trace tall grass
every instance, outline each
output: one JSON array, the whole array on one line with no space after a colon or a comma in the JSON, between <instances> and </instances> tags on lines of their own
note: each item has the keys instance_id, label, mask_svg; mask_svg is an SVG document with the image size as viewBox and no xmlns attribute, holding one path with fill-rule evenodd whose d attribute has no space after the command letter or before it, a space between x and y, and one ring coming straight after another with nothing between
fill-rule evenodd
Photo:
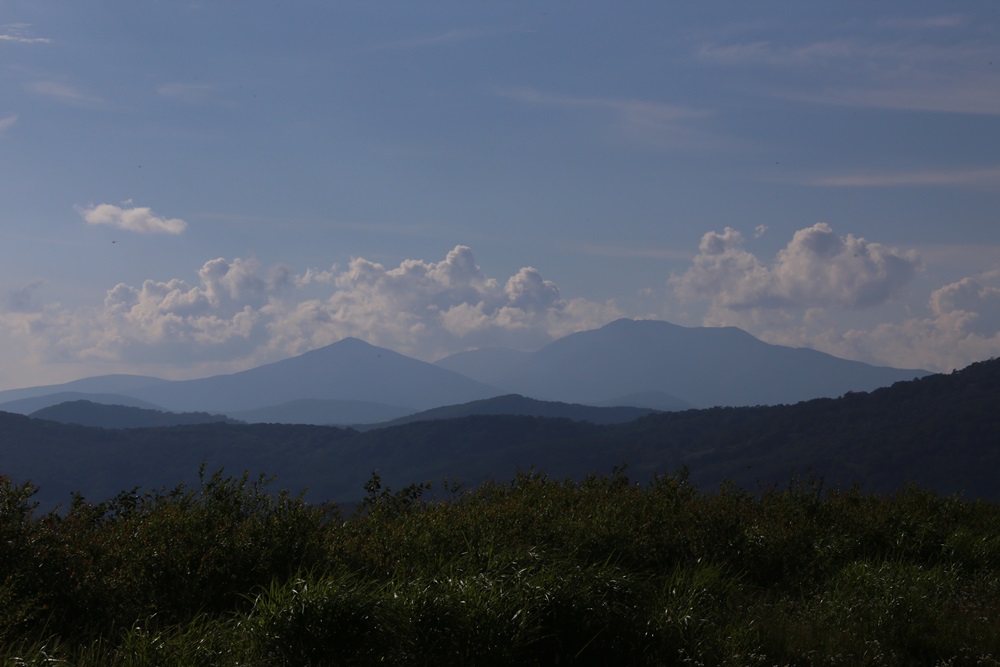
<instances>
[{"instance_id":1,"label":"tall grass","mask_svg":"<svg viewBox=\"0 0 1000 667\"><path fill-rule=\"evenodd\" d=\"M33 488L0 479L0 660L9 665L312 665L423 664L1000 665L1000 506L939 496L909 485L891 497L830 488L811 478L752 494L729 485L705 494L689 484L684 471L638 486L620 471L575 482L529 473L464 491L452 486L433 500L422 483L393 493L374 475L366 486L367 498L349 518L333 506L312 507L296 496L270 492L269 479L212 475L196 486L140 494L133 491L96 505L77 497L62 511L38 515L31 502Z\"/></svg>"}]
</instances>

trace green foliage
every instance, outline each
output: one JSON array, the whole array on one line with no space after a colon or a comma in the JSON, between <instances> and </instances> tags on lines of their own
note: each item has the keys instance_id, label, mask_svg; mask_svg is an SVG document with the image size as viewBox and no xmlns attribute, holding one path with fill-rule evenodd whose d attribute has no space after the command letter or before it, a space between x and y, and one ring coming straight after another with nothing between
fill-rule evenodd
<instances>
[{"instance_id":1,"label":"green foliage","mask_svg":"<svg viewBox=\"0 0 1000 667\"><path fill-rule=\"evenodd\" d=\"M144 493L132 491L95 505L78 496L60 513L37 514L32 487L0 479L0 663L12 665L329 665L406 664L997 665L1000 654L1000 506L940 496L910 485L890 496L827 488L813 477L750 494L730 484L708 494L691 485L686 470L639 485L618 470L576 482L524 471L507 483L491 482L465 491L446 483L444 498L430 498L428 483L392 491L374 474L365 487L366 499L346 521L334 507L315 507L285 493L271 493L267 478L204 476L198 486Z\"/></svg>"}]
</instances>

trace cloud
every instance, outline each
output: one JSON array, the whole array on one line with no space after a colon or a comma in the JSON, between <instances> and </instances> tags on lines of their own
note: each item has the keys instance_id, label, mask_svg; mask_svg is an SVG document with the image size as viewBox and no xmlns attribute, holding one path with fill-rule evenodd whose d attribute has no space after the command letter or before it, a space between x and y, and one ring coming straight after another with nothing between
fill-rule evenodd
<instances>
[{"instance_id":1,"label":"cloud","mask_svg":"<svg viewBox=\"0 0 1000 667\"><path fill-rule=\"evenodd\" d=\"M902 19L887 19L880 22L886 26L910 31L919 30L935 30L945 28L953 28L962 26L966 24L966 20L961 15L940 15L922 18Z\"/></svg>"},{"instance_id":2,"label":"cloud","mask_svg":"<svg viewBox=\"0 0 1000 667\"><path fill-rule=\"evenodd\" d=\"M954 17L932 17L907 26L900 24L867 37L833 38L797 43L782 43L775 38L729 43L706 43L696 50L695 57L704 63L719 67L738 68L744 72L741 83L753 85L753 69L765 71L756 86L761 94L802 102L824 105L994 115L1000 114L1000 93L993 68L988 65L994 58L996 36L989 26L983 26L983 35L972 35L961 41L932 38L925 32L931 28L955 27L962 22ZM909 33L921 31L925 38L900 39L899 30L902 26Z\"/></svg>"},{"instance_id":3,"label":"cloud","mask_svg":"<svg viewBox=\"0 0 1000 667\"><path fill-rule=\"evenodd\" d=\"M716 143L716 139L695 131L690 125L693 120L711 115L709 111L692 107L637 99L563 95L549 93L525 87L493 88L494 95L527 105L565 109L573 111L610 114L620 128L628 137L654 146L663 147L695 142L701 145Z\"/></svg>"},{"instance_id":4,"label":"cloud","mask_svg":"<svg viewBox=\"0 0 1000 667\"><path fill-rule=\"evenodd\" d=\"M866 360L872 360L901 367L920 367L945 373L973 362L1000 356L1000 285L994 275L991 284L983 281L989 277L967 277L934 290L928 300L929 316L908 318L899 323L882 323L869 330L848 330L832 341L827 351L834 353L845 352Z\"/></svg>"},{"instance_id":5,"label":"cloud","mask_svg":"<svg viewBox=\"0 0 1000 667\"><path fill-rule=\"evenodd\" d=\"M690 258L689 250L679 248L643 246L629 246L618 244L571 243L568 247L575 252L584 255L620 258L635 258L658 259L685 260Z\"/></svg>"},{"instance_id":6,"label":"cloud","mask_svg":"<svg viewBox=\"0 0 1000 667\"><path fill-rule=\"evenodd\" d=\"M122 230L140 233L164 233L177 235L183 232L187 226L186 222L178 218L165 218L155 215L149 207L138 207L124 208L110 204L100 204L86 208L78 208L77 210L88 224L95 225L108 225ZM126 201L124 206L129 206L132 201Z\"/></svg>"},{"instance_id":7,"label":"cloud","mask_svg":"<svg viewBox=\"0 0 1000 667\"><path fill-rule=\"evenodd\" d=\"M532 267L523 267L503 281L483 275L469 247L457 246L437 263L408 258L392 269L359 256L343 268L297 273L279 265L266 270L253 260L216 258L203 264L194 283L182 279L146 280L139 287L122 283L108 290L103 303L72 310L55 305L38 307L21 295L16 300L31 312L3 313L0 320L9 330L31 340L39 357L64 361L99 360L111 363L180 365L213 362L232 370L306 351L353 336L427 360L479 345L539 346L565 334L602 325L622 315L614 304L563 298L557 286Z\"/></svg>"},{"instance_id":8,"label":"cloud","mask_svg":"<svg viewBox=\"0 0 1000 667\"><path fill-rule=\"evenodd\" d=\"M975 334L991 336L1000 331L1000 288L982 284L975 278L968 277L932 292L929 303L932 312L938 320L957 316L962 319L963 329Z\"/></svg>"},{"instance_id":9,"label":"cloud","mask_svg":"<svg viewBox=\"0 0 1000 667\"><path fill-rule=\"evenodd\" d=\"M370 48L371 51L396 50L408 50L471 41L495 35L521 31L507 30L483 30L460 28L429 35L380 44Z\"/></svg>"},{"instance_id":10,"label":"cloud","mask_svg":"<svg viewBox=\"0 0 1000 667\"><path fill-rule=\"evenodd\" d=\"M797 232L771 262L764 262L745 248L742 234L730 228L705 234L690 269L669 279L676 295L686 301L706 301L709 307L701 323L707 326L737 326L770 343L814 348L834 355L877 364L946 372L973 362L1000 355L1000 270L950 283L932 291L926 303L926 315L875 324L867 329L841 327L843 311L869 308L895 300L922 265L916 254L892 249L850 235L837 237L826 223L819 223Z\"/></svg>"},{"instance_id":11,"label":"cloud","mask_svg":"<svg viewBox=\"0 0 1000 667\"><path fill-rule=\"evenodd\" d=\"M2 310L9 312L31 312L37 309L35 301L34 294L37 290L44 286L45 282L41 280L36 280L20 286L9 291L6 296L4 306Z\"/></svg>"},{"instance_id":12,"label":"cloud","mask_svg":"<svg viewBox=\"0 0 1000 667\"><path fill-rule=\"evenodd\" d=\"M51 39L40 37L34 37L30 35L30 24L22 23L13 23L0 26L0 42L29 44L50 43Z\"/></svg>"},{"instance_id":13,"label":"cloud","mask_svg":"<svg viewBox=\"0 0 1000 667\"><path fill-rule=\"evenodd\" d=\"M16 114L12 114L5 117L0 118L0 137L11 127L17 122L18 117Z\"/></svg>"},{"instance_id":14,"label":"cloud","mask_svg":"<svg viewBox=\"0 0 1000 667\"><path fill-rule=\"evenodd\" d=\"M836 236L828 224L822 222L796 232L791 240L769 266L744 248L743 234L731 228L705 234L690 268L682 274L672 276L669 281L677 295L686 301L709 300L714 308L737 308L830 307L862 308L880 304L897 297L921 266L914 252L904 253L850 234L845 237Z\"/></svg>"},{"instance_id":15,"label":"cloud","mask_svg":"<svg viewBox=\"0 0 1000 667\"><path fill-rule=\"evenodd\" d=\"M1000 189L1000 167L979 169L889 172L865 172L817 177L805 180L805 184L824 187L897 187L920 186L957 186Z\"/></svg>"},{"instance_id":16,"label":"cloud","mask_svg":"<svg viewBox=\"0 0 1000 667\"><path fill-rule=\"evenodd\" d=\"M679 120L707 115L706 111L689 107L626 98L587 97L553 94L522 87L496 89L496 95L527 104L543 106L611 111L635 122L647 123Z\"/></svg>"},{"instance_id":17,"label":"cloud","mask_svg":"<svg viewBox=\"0 0 1000 667\"><path fill-rule=\"evenodd\" d=\"M281 314L272 326L272 344L290 352L310 349L350 335L425 358L432 358L471 346L496 345L533 346L544 344L564 330L577 330L609 321L621 313L614 305L563 299L556 285L544 279L536 269L526 266L502 283L482 274L469 247L457 246L438 262L409 259L393 269L360 257L353 260L333 277L334 290L328 297L298 302Z\"/></svg>"},{"instance_id":18,"label":"cloud","mask_svg":"<svg viewBox=\"0 0 1000 667\"><path fill-rule=\"evenodd\" d=\"M176 83L167 83L157 86L156 91L161 97L191 104L203 102L209 100L217 89L216 85L208 84L182 83L174 82Z\"/></svg>"},{"instance_id":19,"label":"cloud","mask_svg":"<svg viewBox=\"0 0 1000 667\"><path fill-rule=\"evenodd\" d=\"M105 105L104 100L99 97L85 93L70 85L52 81L38 81L28 85L30 91L68 105L89 108L99 108Z\"/></svg>"},{"instance_id":20,"label":"cloud","mask_svg":"<svg viewBox=\"0 0 1000 667\"><path fill-rule=\"evenodd\" d=\"M746 67L751 66L793 67L812 64L817 62L856 57L863 47L851 40L828 40L793 46L780 46L768 40L757 41L724 45L712 44L705 44L698 49L697 56L700 60L718 65Z\"/></svg>"}]
</instances>

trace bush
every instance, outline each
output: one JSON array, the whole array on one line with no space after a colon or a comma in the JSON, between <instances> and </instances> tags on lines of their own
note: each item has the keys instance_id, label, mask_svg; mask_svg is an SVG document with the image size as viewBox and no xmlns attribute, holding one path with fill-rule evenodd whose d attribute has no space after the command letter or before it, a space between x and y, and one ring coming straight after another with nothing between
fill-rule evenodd
<instances>
[{"instance_id":1,"label":"bush","mask_svg":"<svg viewBox=\"0 0 1000 667\"><path fill-rule=\"evenodd\" d=\"M444 498L428 499L426 483L393 492L372 476L366 502L346 522L335 507L307 505L301 498L269 491L269 479L212 475L196 486L142 493L134 490L97 505L78 496L62 511L36 515L32 487L0 479L0 659L11 665L228 665L483 664L752 664L996 665L1000 650L1000 506L940 497L911 486L890 497L825 487L810 478L752 494L728 484L709 494L691 487L684 471L640 487L620 471L575 482L524 472L507 483L489 483L464 492L449 486Z\"/></svg>"}]
</instances>

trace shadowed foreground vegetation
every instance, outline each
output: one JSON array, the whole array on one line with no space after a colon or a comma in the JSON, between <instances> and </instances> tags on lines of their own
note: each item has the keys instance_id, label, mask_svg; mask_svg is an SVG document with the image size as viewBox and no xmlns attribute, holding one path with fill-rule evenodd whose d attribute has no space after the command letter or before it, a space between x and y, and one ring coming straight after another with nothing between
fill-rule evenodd
<instances>
[{"instance_id":1,"label":"shadowed foreground vegetation","mask_svg":"<svg viewBox=\"0 0 1000 667\"><path fill-rule=\"evenodd\" d=\"M639 486L620 472L571 483L529 473L471 490L434 489L441 499L427 500L423 484L390 493L373 474L365 502L348 518L332 506L312 506L295 497L269 492L267 480L213 476L199 486L147 494L127 493L97 505L78 497L59 513L35 513L32 486L0 481L0 658L8 665L328 665L395 664L1000 665L1000 505L941 496L910 486L891 496L825 489L815 480L752 494L729 485L707 494L690 485L684 472Z\"/></svg>"}]
</instances>

